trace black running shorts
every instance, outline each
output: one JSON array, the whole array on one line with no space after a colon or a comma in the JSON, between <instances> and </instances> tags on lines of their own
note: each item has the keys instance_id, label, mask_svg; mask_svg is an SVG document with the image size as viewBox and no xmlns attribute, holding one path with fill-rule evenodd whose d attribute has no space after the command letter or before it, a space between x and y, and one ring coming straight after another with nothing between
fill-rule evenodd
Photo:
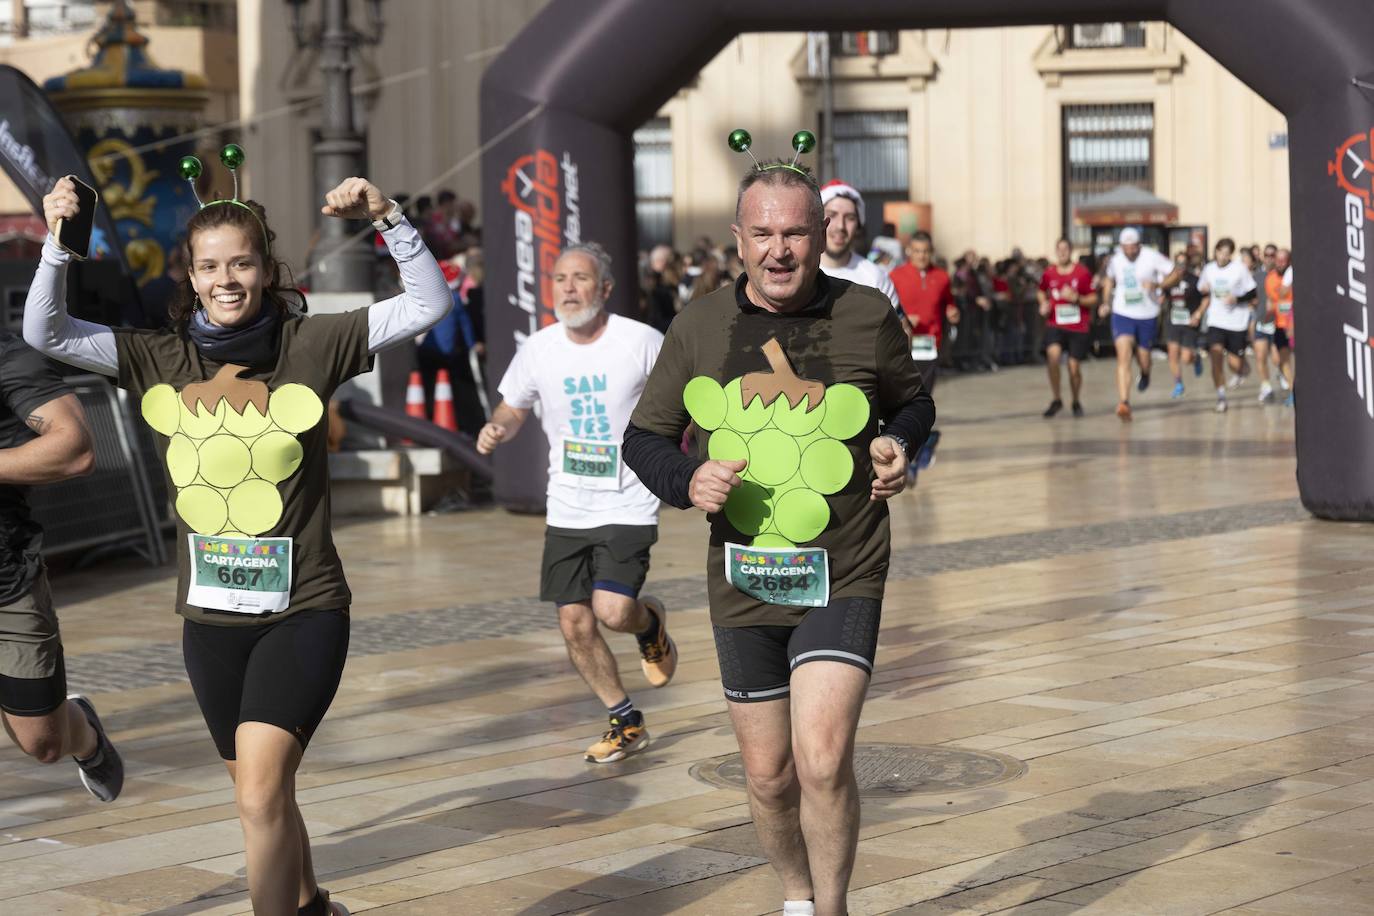
<instances>
[{"instance_id":1,"label":"black running shorts","mask_svg":"<svg viewBox=\"0 0 1374 916\"><path fill-rule=\"evenodd\" d=\"M1090 334L1086 332L1067 331L1055 326L1046 326L1043 343L1046 349L1054 345L1059 345L1068 353L1071 359L1082 362L1087 359L1090 347Z\"/></svg>"},{"instance_id":2,"label":"black running shorts","mask_svg":"<svg viewBox=\"0 0 1374 916\"><path fill-rule=\"evenodd\" d=\"M261 626L214 626L186 620L183 625L183 650L185 666L198 704L222 759L236 760L235 733L239 724L250 721L272 724L294 735L304 749L329 708L340 681L349 643L349 617L346 610L305 610Z\"/></svg>"},{"instance_id":3,"label":"black running shorts","mask_svg":"<svg viewBox=\"0 0 1374 916\"><path fill-rule=\"evenodd\" d=\"M1207 336L1208 349L1221 347L1227 352L1237 356L1244 355L1248 345L1247 332L1243 330L1237 331L1228 330L1216 327L1210 327Z\"/></svg>"},{"instance_id":4,"label":"black running shorts","mask_svg":"<svg viewBox=\"0 0 1374 916\"><path fill-rule=\"evenodd\" d=\"M801 665L813 661L833 661L853 665L871 674L874 666L881 613L881 601L873 598L840 598L825 607L810 609L797 626L768 625L735 627L714 626L714 633L720 670L726 699L735 702L757 702L788 698L791 672Z\"/></svg>"},{"instance_id":5,"label":"black running shorts","mask_svg":"<svg viewBox=\"0 0 1374 916\"><path fill-rule=\"evenodd\" d=\"M609 525L589 529L547 528L541 570L540 599L560 605L588 603L594 590L608 591L637 598L649 571L650 551L657 538L657 525Z\"/></svg>"},{"instance_id":6,"label":"black running shorts","mask_svg":"<svg viewBox=\"0 0 1374 916\"><path fill-rule=\"evenodd\" d=\"M1175 324L1171 322L1167 326L1167 342L1179 344L1182 348L1194 350L1198 349L1200 333L1198 328L1189 324Z\"/></svg>"}]
</instances>

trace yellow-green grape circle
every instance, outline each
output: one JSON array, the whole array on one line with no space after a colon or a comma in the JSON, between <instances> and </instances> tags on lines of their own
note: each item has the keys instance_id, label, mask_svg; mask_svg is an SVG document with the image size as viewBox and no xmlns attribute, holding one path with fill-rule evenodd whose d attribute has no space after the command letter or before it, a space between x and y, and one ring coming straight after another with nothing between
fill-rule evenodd
<instances>
[{"instance_id":1,"label":"yellow-green grape circle","mask_svg":"<svg viewBox=\"0 0 1374 916\"><path fill-rule=\"evenodd\" d=\"M852 438L864 429L869 419L869 404L867 398L860 389L853 385L842 383L828 387L823 401L827 405L826 414L819 427L831 438L842 440Z\"/></svg>"},{"instance_id":2,"label":"yellow-green grape circle","mask_svg":"<svg viewBox=\"0 0 1374 916\"><path fill-rule=\"evenodd\" d=\"M188 486L195 480L199 470L199 459L195 443L183 434L175 433L171 437L165 456L165 461L169 475L175 487L180 488Z\"/></svg>"},{"instance_id":3,"label":"yellow-green grape circle","mask_svg":"<svg viewBox=\"0 0 1374 916\"><path fill-rule=\"evenodd\" d=\"M231 538L248 538L249 536L241 532L230 530L220 532L220 537Z\"/></svg>"},{"instance_id":4,"label":"yellow-green grape circle","mask_svg":"<svg viewBox=\"0 0 1374 916\"><path fill-rule=\"evenodd\" d=\"M770 428L759 432L749 439L749 472L753 479L767 486L775 486L792 478L797 472L800 454L794 438L775 428Z\"/></svg>"},{"instance_id":5,"label":"yellow-green grape circle","mask_svg":"<svg viewBox=\"0 0 1374 916\"><path fill-rule=\"evenodd\" d=\"M193 532L206 535L218 534L224 527L227 519L228 509L226 502L219 492L210 487L202 485L193 485L181 489L177 496L175 505L177 513Z\"/></svg>"},{"instance_id":6,"label":"yellow-green grape circle","mask_svg":"<svg viewBox=\"0 0 1374 916\"><path fill-rule=\"evenodd\" d=\"M829 520L830 512L823 496L810 489L795 489L786 493L778 499L776 508L777 528L781 535L798 544L812 540L822 532Z\"/></svg>"},{"instance_id":7,"label":"yellow-green grape circle","mask_svg":"<svg viewBox=\"0 0 1374 916\"><path fill-rule=\"evenodd\" d=\"M195 412L187 407L183 399L178 395L179 419L180 431L191 438L198 440L206 438L219 431L222 426L224 417L228 410L227 403L222 397L212 410L207 409L203 401L197 400Z\"/></svg>"},{"instance_id":8,"label":"yellow-green grape circle","mask_svg":"<svg viewBox=\"0 0 1374 916\"><path fill-rule=\"evenodd\" d=\"M769 548L794 548L796 545L781 535L772 533L765 533L754 538L750 546L762 549Z\"/></svg>"},{"instance_id":9,"label":"yellow-green grape circle","mask_svg":"<svg viewBox=\"0 0 1374 916\"><path fill-rule=\"evenodd\" d=\"M235 528L253 537L270 529L279 521L282 510L282 502L276 486L264 480L249 479L234 487L228 498L228 518Z\"/></svg>"},{"instance_id":10,"label":"yellow-green grape circle","mask_svg":"<svg viewBox=\"0 0 1374 916\"><path fill-rule=\"evenodd\" d=\"M290 434L278 429L264 434L255 441L251 448L251 461L253 471L260 477L275 484L291 476L299 467L303 459L303 449L298 440Z\"/></svg>"},{"instance_id":11,"label":"yellow-green grape circle","mask_svg":"<svg viewBox=\"0 0 1374 916\"><path fill-rule=\"evenodd\" d=\"M221 433L209 437L201 443L199 451L200 473L203 479L214 487L227 489L233 487L248 477L251 464L251 458L248 446L239 438Z\"/></svg>"},{"instance_id":12,"label":"yellow-green grape circle","mask_svg":"<svg viewBox=\"0 0 1374 916\"><path fill-rule=\"evenodd\" d=\"M741 486L732 491L726 502L724 511L727 519L734 528L743 534L754 536L764 530L773 513L768 503L768 491L756 483L745 481Z\"/></svg>"},{"instance_id":13,"label":"yellow-green grape circle","mask_svg":"<svg viewBox=\"0 0 1374 916\"><path fill-rule=\"evenodd\" d=\"M771 406L764 406L761 396L756 395L747 407L742 402L741 386L742 382L741 378L735 378L724 389L726 401L725 426L739 433L751 433L762 429L769 421L771 414Z\"/></svg>"},{"instance_id":14,"label":"yellow-green grape circle","mask_svg":"<svg viewBox=\"0 0 1374 916\"><path fill-rule=\"evenodd\" d=\"M322 416L324 407L319 397L310 389L303 385L293 383L282 386L271 394L269 402L269 412L273 421L280 427L289 432L299 434L314 427Z\"/></svg>"},{"instance_id":15,"label":"yellow-green grape circle","mask_svg":"<svg viewBox=\"0 0 1374 916\"><path fill-rule=\"evenodd\" d=\"M800 464L801 474L808 487L824 495L829 495L839 492L854 475L854 463L850 450L837 439L822 439L810 445L802 455Z\"/></svg>"},{"instance_id":16,"label":"yellow-green grape circle","mask_svg":"<svg viewBox=\"0 0 1374 916\"><path fill-rule=\"evenodd\" d=\"M784 494L794 489L806 487L800 472L784 483L767 488L769 494L766 503L768 510L768 519L763 529L763 533L770 533L777 534L777 515L775 509L778 499Z\"/></svg>"},{"instance_id":17,"label":"yellow-green grape circle","mask_svg":"<svg viewBox=\"0 0 1374 916\"><path fill-rule=\"evenodd\" d=\"M729 429L718 429L711 433L707 450L709 459L721 461L747 460L749 456L749 449L743 437Z\"/></svg>"},{"instance_id":18,"label":"yellow-green grape circle","mask_svg":"<svg viewBox=\"0 0 1374 916\"><path fill-rule=\"evenodd\" d=\"M147 390L141 400L141 412L148 425L157 432L165 436L171 436L177 431L180 414L179 405L180 398L170 384L159 384Z\"/></svg>"},{"instance_id":19,"label":"yellow-green grape circle","mask_svg":"<svg viewBox=\"0 0 1374 916\"><path fill-rule=\"evenodd\" d=\"M806 395L794 409L785 396L778 398L773 407L773 421L775 426L783 432L795 437L805 436L816 430L821 424L826 412L826 401L823 400L811 410L810 395Z\"/></svg>"},{"instance_id":20,"label":"yellow-green grape circle","mask_svg":"<svg viewBox=\"0 0 1374 916\"><path fill-rule=\"evenodd\" d=\"M726 411L726 397L724 389L713 379L701 375L692 379L684 389L683 402L692 419L701 429L709 431L716 430L725 423Z\"/></svg>"},{"instance_id":21,"label":"yellow-green grape circle","mask_svg":"<svg viewBox=\"0 0 1374 916\"><path fill-rule=\"evenodd\" d=\"M250 401L245 406L242 415L231 407L227 412L224 419L224 428L228 433L243 439L249 439L262 433L268 428L271 422L270 418L259 411L256 405Z\"/></svg>"}]
</instances>

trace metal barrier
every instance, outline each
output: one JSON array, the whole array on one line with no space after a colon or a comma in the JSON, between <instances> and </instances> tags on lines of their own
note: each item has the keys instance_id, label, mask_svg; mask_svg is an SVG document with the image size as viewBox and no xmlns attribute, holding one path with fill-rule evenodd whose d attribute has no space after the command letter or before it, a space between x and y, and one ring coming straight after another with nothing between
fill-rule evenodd
<instances>
[{"instance_id":1,"label":"metal barrier","mask_svg":"<svg viewBox=\"0 0 1374 916\"><path fill-rule=\"evenodd\" d=\"M167 556L161 532L168 515L168 500L154 441L145 424L134 422L126 392L99 375L76 375L65 378L82 404L93 441L96 464L91 474L63 482L32 487L27 494L34 518L44 527L44 552L50 556L78 551L101 552L111 549L132 549L156 566L166 562Z\"/></svg>"}]
</instances>

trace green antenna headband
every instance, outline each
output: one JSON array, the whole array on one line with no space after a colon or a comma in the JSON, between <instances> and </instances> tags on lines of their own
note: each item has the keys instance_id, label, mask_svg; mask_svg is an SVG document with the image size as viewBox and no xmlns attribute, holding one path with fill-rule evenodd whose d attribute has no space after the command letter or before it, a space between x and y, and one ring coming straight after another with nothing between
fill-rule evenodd
<instances>
[{"instance_id":1,"label":"green antenna headband","mask_svg":"<svg viewBox=\"0 0 1374 916\"><path fill-rule=\"evenodd\" d=\"M792 136L792 144L795 154L791 163L780 162L765 166L760 163L751 151L752 138L749 132L743 129L735 129L729 134L727 142L733 151L747 153L753 161L758 172L776 169L788 169L813 180L811 176L802 169L797 167L797 161L801 155L812 151L818 143L815 136L810 130L799 130Z\"/></svg>"},{"instance_id":2,"label":"green antenna headband","mask_svg":"<svg viewBox=\"0 0 1374 916\"><path fill-rule=\"evenodd\" d=\"M180 176L190 185L193 197L201 209L218 204L233 204L241 207L253 215L260 225L266 251L270 257L270 239L267 228L258 213L246 203L239 199L239 189L238 170L243 164L246 157L241 147L232 143L224 146L221 150L219 156L221 162L230 172L233 178L234 190L232 199L215 199L207 202L200 199L194 183L203 175L203 165L200 159L194 155L184 157L179 161L178 169Z\"/></svg>"}]
</instances>

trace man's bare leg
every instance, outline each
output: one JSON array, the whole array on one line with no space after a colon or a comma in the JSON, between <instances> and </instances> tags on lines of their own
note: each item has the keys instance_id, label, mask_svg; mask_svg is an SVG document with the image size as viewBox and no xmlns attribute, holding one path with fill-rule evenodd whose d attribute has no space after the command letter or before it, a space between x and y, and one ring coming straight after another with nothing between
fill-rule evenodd
<instances>
[{"instance_id":1,"label":"man's bare leg","mask_svg":"<svg viewBox=\"0 0 1374 916\"><path fill-rule=\"evenodd\" d=\"M815 897L817 916L847 916L847 892L857 848L860 813L858 790L853 763L855 733L869 682L869 672L853 665L830 661L814 661L798 666L792 673L792 735L797 778L801 786L801 828L805 841Z\"/></svg>"},{"instance_id":2,"label":"man's bare leg","mask_svg":"<svg viewBox=\"0 0 1374 916\"><path fill-rule=\"evenodd\" d=\"M793 759L790 700L785 698L753 703L727 703L746 773L750 808L759 842L779 878L786 899L804 900L813 898L813 889L807 849L800 820L800 788Z\"/></svg>"}]
</instances>

